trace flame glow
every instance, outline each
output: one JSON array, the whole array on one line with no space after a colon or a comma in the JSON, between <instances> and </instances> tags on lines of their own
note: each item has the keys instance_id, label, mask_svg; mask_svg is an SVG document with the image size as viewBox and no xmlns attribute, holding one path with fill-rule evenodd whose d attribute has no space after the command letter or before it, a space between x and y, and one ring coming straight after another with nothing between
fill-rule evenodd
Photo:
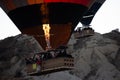
<instances>
[{"instance_id":1,"label":"flame glow","mask_svg":"<svg viewBox=\"0 0 120 80\"><path fill-rule=\"evenodd\" d=\"M43 27L45 38L47 46L46 49L51 49L50 40L50 25L48 24L43 24Z\"/></svg>"}]
</instances>

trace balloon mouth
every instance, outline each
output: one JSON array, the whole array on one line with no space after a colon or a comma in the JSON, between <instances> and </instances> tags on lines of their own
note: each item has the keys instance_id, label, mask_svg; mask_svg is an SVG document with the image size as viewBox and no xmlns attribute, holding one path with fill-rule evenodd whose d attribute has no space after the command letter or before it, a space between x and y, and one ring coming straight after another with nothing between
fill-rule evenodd
<instances>
[{"instance_id":1,"label":"balloon mouth","mask_svg":"<svg viewBox=\"0 0 120 80\"><path fill-rule=\"evenodd\" d=\"M48 48L52 49L55 49L62 45L67 45L67 41L68 43L72 30L71 32L72 28L71 24L50 24L50 44L47 44L51 46ZM44 33L43 26L35 26L37 27L24 28L22 31L23 34L27 34L35 37L35 38L44 50L46 50L47 46L45 37Z\"/></svg>"}]
</instances>

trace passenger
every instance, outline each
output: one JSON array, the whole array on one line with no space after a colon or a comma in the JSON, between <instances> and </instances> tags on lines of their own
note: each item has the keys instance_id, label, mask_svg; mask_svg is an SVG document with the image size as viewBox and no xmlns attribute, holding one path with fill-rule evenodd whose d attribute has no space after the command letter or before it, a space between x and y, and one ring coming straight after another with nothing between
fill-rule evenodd
<instances>
[{"instance_id":1,"label":"passenger","mask_svg":"<svg viewBox=\"0 0 120 80\"><path fill-rule=\"evenodd\" d=\"M42 55L42 59L45 60L51 59L52 57L50 53L51 52L46 52Z\"/></svg>"},{"instance_id":2,"label":"passenger","mask_svg":"<svg viewBox=\"0 0 120 80\"><path fill-rule=\"evenodd\" d=\"M37 65L36 73L37 72L41 72L41 65Z\"/></svg>"},{"instance_id":3,"label":"passenger","mask_svg":"<svg viewBox=\"0 0 120 80\"><path fill-rule=\"evenodd\" d=\"M53 59L54 57L55 59L56 55L55 51L50 51L50 53Z\"/></svg>"},{"instance_id":4,"label":"passenger","mask_svg":"<svg viewBox=\"0 0 120 80\"><path fill-rule=\"evenodd\" d=\"M42 60L44 60L44 54L42 54L41 57Z\"/></svg>"},{"instance_id":5,"label":"passenger","mask_svg":"<svg viewBox=\"0 0 120 80\"><path fill-rule=\"evenodd\" d=\"M47 59L51 59L52 58L52 54L51 56L50 52L45 53L47 54Z\"/></svg>"},{"instance_id":6,"label":"passenger","mask_svg":"<svg viewBox=\"0 0 120 80\"><path fill-rule=\"evenodd\" d=\"M31 57L34 62L36 62L36 54L34 54L33 57Z\"/></svg>"},{"instance_id":7,"label":"passenger","mask_svg":"<svg viewBox=\"0 0 120 80\"><path fill-rule=\"evenodd\" d=\"M43 56L43 60L47 60L47 55L46 52Z\"/></svg>"},{"instance_id":8,"label":"passenger","mask_svg":"<svg viewBox=\"0 0 120 80\"><path fill-rule=\"evenodd\" d=\"M57 48L57 49L58 54L57 57L73 57L71 55L67 54L67 53L66 49L69 48L65 46L61 46Z\"/></svg>"},{"instance_id":9,"label":"passenger","mask_svg":"<svg viewBox=\"0 0 120 80\"><path fill-rule=\"evenodd\" d=\"M36 71L39 72L41 71L41 67L42 61L40 60L38 60L36 61L37 67Z\"/></svg>"},{"instance_id":10,"label":"passenger","mask_svg":"<svg viewBox=\"0 0 120 80\"><path fill-rule=\"evenodd\" d=\"M37 57L36 60L37 67L36 71L39 72L41 71L41 67L42 61L41 57L39 55L35 56Z\"/></svg>"},{"instance_id":11,"label":"passenger","mask_svg":"<svg viewBox=\"0 0 120 80\"><path fill-rule=\"evenodd\" d=\"M25 58L26 64L31 64L32 62L29 58Z\"/></svg>"},{"instance_id":12,"label":"passenger","mask_svg":"<svg viewBox=\"0 0 120 80\"><path fill-rule=\"evenodd\" d=\"M34 60L31 58L25 58L26 64L30 64L34 63Z\"/></svg>"}]
</instances>

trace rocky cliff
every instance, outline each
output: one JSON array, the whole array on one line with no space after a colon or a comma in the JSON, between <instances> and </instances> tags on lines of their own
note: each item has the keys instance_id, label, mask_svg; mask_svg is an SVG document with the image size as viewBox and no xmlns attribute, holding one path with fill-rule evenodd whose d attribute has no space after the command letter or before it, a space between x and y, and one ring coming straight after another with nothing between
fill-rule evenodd
<instances>
[{"instance_id":1,"label":"rocky cliff","mask_svg":"<svg viewBox=\"0 0 120 80\"><path fill-rule=\"evenodd\" d=\"M24 71L25 65L24 57L30 55L31 55L34 53L42 51L42 49L41 47L33 37L25 35L19 35L14 37L10 37L4 40L0 41L0 80L69 80L67 79L72 80L120 80L120 46L119 44L120 40L120 36L118 31L112 31L112 32L105 34L103 34L95 33L95 35L88 37L77 39L74 38L74 35L72 35L70 41L69 40L67 52L73 56L75 60L75 66L74 70L68 71L63 71L49 74L40 76L30 76L26 75L26 72Z\"/></svg>"},{"instance_id":2,"label":"rocky cliff","mask_svg":"<svg viewBox=\"0 0 120 80\"><path fill-rule=\"evenodd\" d=\"M25 59L24 59L25 57L33 54L42 50L41 46L37 43L37 42L32 36L22 35L18 35L14 37L10 37L0 41L0 78L1 78L0 80L2 80L3 77L3 80L13 80L14 76L15 77L23 76L25 74L23 74L26 63L25 64Z\"/></svg>"}]
</instances>

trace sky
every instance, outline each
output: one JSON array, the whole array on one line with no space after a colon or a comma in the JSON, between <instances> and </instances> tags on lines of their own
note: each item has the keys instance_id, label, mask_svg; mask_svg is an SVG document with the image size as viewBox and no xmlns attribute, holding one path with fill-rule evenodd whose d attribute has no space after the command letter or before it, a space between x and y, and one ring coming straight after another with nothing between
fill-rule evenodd
<instances>
[{"instance_id":1,"label":"sky","mask_svg":"<svg viewBox=\"0 0 120 80\"><path fill-rule=\"evenodd\" d=\"M118 28L120 31L120 0L106 0L105 2L96 14L90 25L91 25L91 26L95 31L96 32L103 34L103 33L107 33L113 30ZM0 7L0 39L4 39L4 38L17 35L21 33L15 25L6 14ZM81 27L81 23L80 22L77 26L77 27Z\"/></svg>"}]
</instances>

